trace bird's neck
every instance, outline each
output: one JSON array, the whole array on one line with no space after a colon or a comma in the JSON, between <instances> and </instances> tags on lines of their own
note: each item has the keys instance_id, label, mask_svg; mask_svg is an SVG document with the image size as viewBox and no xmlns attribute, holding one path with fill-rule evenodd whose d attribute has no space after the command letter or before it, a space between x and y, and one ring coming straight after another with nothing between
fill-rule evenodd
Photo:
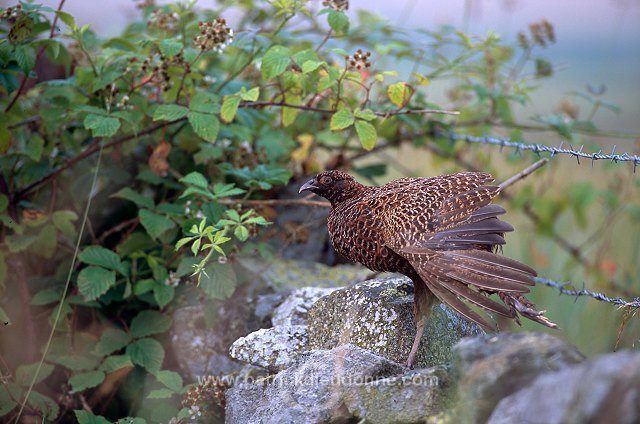
<instances>
[{"instance_id":1,"label":"bird's neck","mask_svg":"<svg viewBox=\"0 0 640 424\"><path fill-rule=\"evenodd\" d=\"M333 191L326 196L327 200L331 203L332 207L336 207L338 205L346 202L355 197L361 197L367 190L373 188L371 187L365 186L357 182L353 181L347 186L342 187L338 190Z\"/></svg>"}]
</instances>

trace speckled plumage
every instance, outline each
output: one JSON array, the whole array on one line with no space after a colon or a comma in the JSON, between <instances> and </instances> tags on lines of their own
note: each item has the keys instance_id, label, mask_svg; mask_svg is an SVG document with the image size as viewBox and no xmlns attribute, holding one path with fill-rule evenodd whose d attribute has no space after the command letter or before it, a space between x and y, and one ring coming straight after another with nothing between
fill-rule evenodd
<instances>
[{"instance_id":1,"label":"speckled plumage","mask_svg":"<svg viewBox=\"0 0 640 424\"><path fill-rule=\"evenodd\" d=\"M523 296L534 283L535 271L524 264L494 253L495 248L505 243L503 233L514 230L509 224L497 218L506 212L502 207L490 203L500 190L497 186L484 185L494 180L488 173L469 172L426 178L405 178L396 180L379 187L364 186L348 174L341 171L326 171L304 184L299 191L309 190L329 200L332 205L328 220L328 229L331 241L336 251L352 261L361 263L375 271L398 272L411 278L414 282L416 315L418 332L408 363L413 362L426 317L435 298L447 304L468 319L488 329L494 328L487 320L468 306L467 302L486 310L515 320L519 323L518 314L550 327L556 327ZM495 292L503 303L488 297Z\"/></svg>"}]
</instances>

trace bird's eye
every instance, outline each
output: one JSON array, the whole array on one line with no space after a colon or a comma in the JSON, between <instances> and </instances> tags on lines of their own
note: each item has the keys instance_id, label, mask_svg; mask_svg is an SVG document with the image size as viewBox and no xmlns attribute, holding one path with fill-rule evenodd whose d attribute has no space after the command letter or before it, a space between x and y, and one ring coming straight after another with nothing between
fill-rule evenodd
<instances>
[{"instance_id":1,"label":"bird's eye","mask_svg":"<svg viewBox=\"0 0 640 424\"><path fill-rule=\"evenodd\" d=\"M334 181L333 180L330 176L323 176L322 178L321 176L320 182L325 185L330 184Z\"/></svg>"}]
</instances>

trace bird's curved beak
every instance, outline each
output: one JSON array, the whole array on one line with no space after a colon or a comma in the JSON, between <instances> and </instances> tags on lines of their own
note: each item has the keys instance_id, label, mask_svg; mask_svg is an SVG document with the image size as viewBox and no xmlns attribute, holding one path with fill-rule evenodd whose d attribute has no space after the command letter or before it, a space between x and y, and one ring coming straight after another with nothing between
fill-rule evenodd
<instances>
[{"instance_id":1,"label":"bird's curved beak","mask_svg":"<svg viewBox=\"0 0 640 424\"><path fill-rule=\"evenodd\" d=\"M311 190L319 188L315 185L315 179L312 179L306 182L300 187L299 192L300 193L307 190Z\"/></svg>"}]
</instances>

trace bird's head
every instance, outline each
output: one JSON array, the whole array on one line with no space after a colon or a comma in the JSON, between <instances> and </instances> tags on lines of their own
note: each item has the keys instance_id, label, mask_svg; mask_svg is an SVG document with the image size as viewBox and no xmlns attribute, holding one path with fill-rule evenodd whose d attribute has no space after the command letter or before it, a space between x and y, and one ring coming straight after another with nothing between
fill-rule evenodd
<instances>
[{"instance_id":1,"label":"bird's head","mask_svg":"<svg viewBox=\"0 0 640 424\"><path fill-rule=\"evenodd\" d=\"M336 170L331 170L320 173L305 183L300 187L299 192L310 191L328 200L333 204L351 196L364 187L356 181L352 176L342 171Z\"/></svg>"}]
</instances>

